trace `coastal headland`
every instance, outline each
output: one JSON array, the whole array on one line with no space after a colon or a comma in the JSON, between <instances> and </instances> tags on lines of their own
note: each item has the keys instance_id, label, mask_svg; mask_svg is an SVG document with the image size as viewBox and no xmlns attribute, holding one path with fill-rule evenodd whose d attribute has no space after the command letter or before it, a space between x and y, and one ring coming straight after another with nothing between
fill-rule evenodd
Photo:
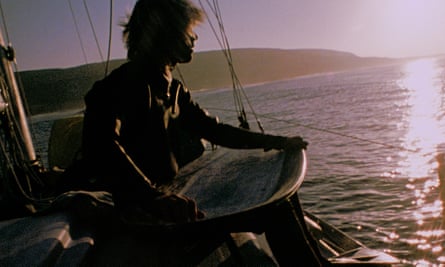
<instances>
[{"instance_id":1,"label":"coastal headland","mask_svg":"<svg viewBox=\"0 0 445 267\"><path fill-rule=\"evenodd\" d=\"M244 86L251 84L264 83L320 73L336 72L395 63L401 59L361 57L346 52L318 49L299 49L291 50L273 49L248 48L244 49L233 49L231 53L234 67L238 78ZM91 87L95 81L105 76L105 63L92 63L74 67L59 69L44 69L19 72L20 79L23 85L26 97L32 115L60 111L68 109L82 109L84 95ZM185 79L185 83L190 90L199 90L231 87L232 83L231 77L226 59L221 51L206 51L196 53L191 63L177 66ZM110 61L109 70L115 69L126 60L120 59Z\"/></svg>"}]
</instances>

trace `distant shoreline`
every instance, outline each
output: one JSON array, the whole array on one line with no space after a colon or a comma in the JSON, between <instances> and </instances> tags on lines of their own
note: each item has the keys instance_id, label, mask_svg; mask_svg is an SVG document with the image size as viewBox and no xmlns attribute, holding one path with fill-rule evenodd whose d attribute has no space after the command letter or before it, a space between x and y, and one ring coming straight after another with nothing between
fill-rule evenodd
<instances>
[{"instance_id":1,"label":"distant shoreline","mask_svg":"<svg viewBox=\"0 0 445 267\"><path fill-rule=\"evenodd\" d=\"M297 49L293 50L273 49L262 49L252 48L250 49L232 49L232 55L233 63L239 79L244 87L251 87L274 82L288 80L315 75L340 72L367 67L381 66L400 61L396 59L382 58L362 58L346 52L318 49ZM83 97L96 81L103 78L103 63L93 63L66 69L49 69L20 72L20 77L23 83L30 109L32 114L38 114L54 112L61 110L71 110L80 108L83 104ZM186 78L187 87L194 92L231 88L232 82L225 57L221 51L206 51L196 53L192 62L180 66L182 75ZM116 68L127 60L112 60L109 65L110 71Z\"/></svg>"},{"instance_id":2,"label":"distant shoreline","mask_svg":"<svg viewBox=\"0 0 445 267\"><path fill-rule=\"evenodd\" d=\"M309 78L318 76L331 75L349 72L353 71L364 70L368 69L381 67L396 64L400 64L400 63L405 61L409 61L408 59L406 60L401 60L393 62L386 64L374 66L370 66L360 67L352 69L348 69L336 71L316 72L309 74L300 75L283 79L277 80L273 80L255 83L247 84L242 84L243 88L248 88L265 85L278 82L282 82L294 80L302 78ZM215 88L206 88L198 89L188 88L193 92L203 92L217 90L231 90L232 88L230 85L229 87ZM416 59L411 59L414 60Z\"/></svg>"}]
</instances>

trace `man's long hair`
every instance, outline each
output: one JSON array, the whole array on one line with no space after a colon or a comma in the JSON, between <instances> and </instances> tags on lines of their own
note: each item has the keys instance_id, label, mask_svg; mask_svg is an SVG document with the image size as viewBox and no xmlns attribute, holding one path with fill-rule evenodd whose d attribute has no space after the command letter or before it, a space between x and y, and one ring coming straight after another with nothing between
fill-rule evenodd
<instances>
[{"instance_id":1,"label":"man's long hair","mask_svg":"<svg viewBox=\"0 0 445 267\"><path fill-rule=\"evenodd\" d=\"M138 0L127 22L120 24L124 27L123 34L124 41L128 51L127 56L128 60L133 60L140 56L147 56L145 54L149 53L153 55L159 54L164 55L166 51L163 50L167 43L175 41L178 38L184 38L188 26L204 21L204 12L188 0Z\"/></svg>"}]
</instances>

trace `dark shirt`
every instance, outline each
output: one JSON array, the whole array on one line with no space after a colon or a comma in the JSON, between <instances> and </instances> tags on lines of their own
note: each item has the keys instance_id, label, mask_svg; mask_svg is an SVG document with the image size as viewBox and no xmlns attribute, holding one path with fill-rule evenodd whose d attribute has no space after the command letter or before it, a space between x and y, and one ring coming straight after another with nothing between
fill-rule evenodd
<instances>
[{"instance_id":1,"label":"dark shirt","mask_svg":"<svg viewBox=\"0 0 445 267\"><path fill-rule=\"evenodd\" d=\"M149 198L158 195L155 185L171 181L177 173L180 167L190 161L190 156L183 152L191 150L184 147L189 143L193 143L202 138L219 145L235 148L263 148L270 140L279 141L277 137L271 138L267 135L255 133L221 123L215 118L210 116L192 100L190 92L178 81L174 80L170 83L162 76L160 71L140 70L131 62L121 66L101 81L96 82L85 98L86 108L84 123L82 152L92 174L103 183L110 185L113 195L118 195L124 198L137 198L134 196L142 194ZM191 159L203 152L198 149ZM148 181L140 176L139 170L144 174Z\"/></svg>"}]
</instances>

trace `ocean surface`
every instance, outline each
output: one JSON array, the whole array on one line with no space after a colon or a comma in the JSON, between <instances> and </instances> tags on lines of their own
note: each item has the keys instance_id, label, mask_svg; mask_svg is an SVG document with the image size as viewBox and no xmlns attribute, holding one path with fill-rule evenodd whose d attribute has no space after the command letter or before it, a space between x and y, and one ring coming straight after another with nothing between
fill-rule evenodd
<instances>
[{"instance_id":1,"label":"ocean surface","mask_svg":"<svg viewBox=\"0 0 445 267\"><path fill-rule=\"evenodd\" d=\"M304 208L324 219L371 248L383 250L403 260L403 266L445 266L445 187L441 193L438 171L437 156L445 152L445 59L430 58L412 61L407 63L345 72L317 75L246 87L245 92L255 112L267 133L290 136L300 135L309 142L307 153L309 159L307 176L299 192ZM217 116L224 122L237 125L232 90L219 89L192 93L194 98L212 114ZM61 113L38 117L32 127L37 133L34 138L43 158L46 154L46 144L52 119L65 115ZM257 130L253 114L244 103L253 130Z\"/></svg>"}]
</instances>

